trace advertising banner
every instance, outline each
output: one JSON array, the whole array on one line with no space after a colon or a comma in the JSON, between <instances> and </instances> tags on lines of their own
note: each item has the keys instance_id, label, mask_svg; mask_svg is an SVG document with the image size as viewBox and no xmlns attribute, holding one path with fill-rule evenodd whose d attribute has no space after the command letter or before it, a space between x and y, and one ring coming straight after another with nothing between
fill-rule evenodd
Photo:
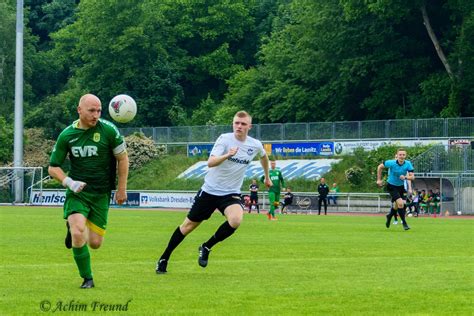
<instances>
[{"instance_id":1,"label":"advertising banner","mask_svg":"<svg viewBox=\"0 0 474 316\"><path fill-rule=\"evenodd\" d=\"M278 156L290 157L303 156L332 156L334 153L334 142L306 142L304 143L279 143L265 144L266 149L271 152L271 154Z\"/></svg>"},{"instance_id":2,"label":"advertising banner","mask_svg":"<svg viewBox=\"0 0 474 316\"><path fill-rule=\"evenodd\" d=\"M188 144L187 148L188 156L188 157L197 156L203 156L208 157L213 147L213 144Z\"/></svg>"},{"instance_id":3,"label":"advertising banner","mask_svg":"<svg viewBox=\"0 0 474 316\"><path fill-rule=\"evenodd\" d=\"M372 141L363 141L341 142L334 142L334 151L335 155L340 155L351 154L357 148L362 147L366 151L374 150L382 146L392 145L394 146L407 147L422 146L436 144L440 144L447 145L449 141L445 140L410 140Z\"/></svg>"},{"instance_id":4,"label":"advertising banner","mask_svg":"<svg viewBox=\"0 0 474 316\"><path fill-rule=\"evenodd\" d=\"M30 203L34 205L55 206L63 206L66 197L65 194L66 190L60 189L62 190L43 190L42 195L39 190L33 190L30 199ZM122 204L122 206L129 207L138 207L140 203L140 193L132 191L127 191L127 197L128 199L126 203ZM114 200L115 191L113 191L111 197L110 206L118 206Z\"/></svg>"},{"instance_id":5,"label":"advertising banner","mask_svg":"<svg viewBox=\"0 0 474 316\"><path fill-rule=\"evenodd\" d=\"M164 193L141 192L140 197L140 207L151 207L174 208L190 208L194 201L195 193L178 193L174 192Z\"/></svg>"},{"instance_id":6,"label":"advertising banner","mask_svg":"<svg viewBox=\"0 0 474 316\"><path fill-rule=\"evenodd\" d=\"M128 191L127 192L127 201L121 205L120 205L120 207L139 207L140 205L140 192ZM111 197L110 205L113 206L119 206L119 205L118 205L114 199L115 193L115 191L113 191Z\"/></svg>"},{"instance_id":7,"label":"advertising banner","mask_svg":"<svg viewBox=\"0 0 474 316\"><path fill-rule=\"evenodd\" d=\"M43 190L42 194L41 191L37 190L32 190L30 198L30 203L34 205L57 206L62 206L65 200L65 190Z\"/></svg>"},{"instance_id":8,"label":"advertising banner","mask_svg":"<svg viewBox=\"0 0 474 316\"><path fill-rule=\"evenodd\" d=\"M319 179L324 174L331 170L331 164L339 162L340 159L315 159L313 160L281 160L277 161L277 168L281 170L284 178L288 180L299 177L307 179ZM194 178L203 178L208 172L207 162L203 161L195 164L179 175L178 178L185 178L189 179ZM244 178L260 178L264 173L259 161L252 161L249 165Z\"/></svg>"},{"instance_id":9,"label":"advertising banner","mask_svg":"<svg viewBox=\"0 0 474 316\"><path fill-rule=\"evenodd\" d=\"M190 208L194 200L195 193L190 193L168 192L170 193L151 192L127 191L127 195L128 201L120 206L115 203L114 199L115 191L113 191L111 197L111 201L110 205L113 207L152 207L175 208ZM63 206L65 199L65 190L46 190L42 193L38 190L33 190L30 199L30 203L33 205L56 206Z\"/></svg>"},{"instance_id":10,"label":"advertising banner","mask_svg":"<svg viewBox=\"0 0 474 316\"><path fill-rule=\"evenodd\" d=\"M469 146L471 144L471 140L469 139L449 139L449 145L452 149L453 147L457 148L461 148L465 146Z\"/></svg>"}]
</instances>

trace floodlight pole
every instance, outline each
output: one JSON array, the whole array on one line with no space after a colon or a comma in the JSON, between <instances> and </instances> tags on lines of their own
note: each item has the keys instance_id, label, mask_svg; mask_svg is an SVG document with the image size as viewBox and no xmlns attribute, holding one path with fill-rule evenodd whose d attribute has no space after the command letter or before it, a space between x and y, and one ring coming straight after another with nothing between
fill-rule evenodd
<instances>
[{"instance_id":1,"label":"floodlight pole","mask_svg":"<svg viewBox=\"0 0 474 316\"><path fill-rule=\"evenodd\" d=\"M14 167L23 167L23 40L24 30L23 23L24 25L23 17L24 15L23 10L24 0L17 0L16 23L16 53L15 76L15 109L14 132ZM15 170L15 174L16 174L14 183L15 201L17 203L23 202L24 189L23 188L23 170Z\"/></svg>"}]
</instances>

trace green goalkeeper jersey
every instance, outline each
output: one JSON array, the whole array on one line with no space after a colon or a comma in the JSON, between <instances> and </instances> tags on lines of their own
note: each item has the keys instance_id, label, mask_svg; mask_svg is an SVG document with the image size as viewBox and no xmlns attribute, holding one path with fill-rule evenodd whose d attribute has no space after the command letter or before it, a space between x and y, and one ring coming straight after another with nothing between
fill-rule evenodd
<instances>
[{"instance_id":1,"label":"green goalkeeper jersey","mask_svg":"<svg viewBox=\"0 0 474 316\"><path fill-rule=\"evenodd\" d=\"M280 193L282 187L285 187L285 184L281 171L277 169L271 169L269 172L269 176L273 184L269 189L269 193L270 192ZM264 176L262 176L261 179L262 183L264 180Z\"/></svg>"},{"instance_id":2,"label":"green goalkeeper jersey","mask_svg":"<svg viewBox=\"0 0 474 316\"><path fill-rule=\"evenodd\" d=\"M86 130L78 128L79 120L77 120L71 125L64 129L58 138L50 158L50 166L55 167L60 167L68 154L71 162L71 167L68 176L74 180L78 180L87 183L83 191L94 193L105 193L109 192L115 188L116 172L116 160L114 155L125 151L125 143L123 138L115 125L107 120L99 119L96 125Z\"/></svg>"}]
</instances>

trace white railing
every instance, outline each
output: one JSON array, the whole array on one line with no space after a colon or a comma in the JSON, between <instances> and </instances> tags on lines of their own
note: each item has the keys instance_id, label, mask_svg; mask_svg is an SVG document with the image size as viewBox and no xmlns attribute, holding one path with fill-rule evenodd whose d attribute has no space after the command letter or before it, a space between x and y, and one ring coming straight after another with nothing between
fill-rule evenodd
<instances>
[{"instance_id":1,"label":"white railing","mask_svg":"<svg viewBox=\"0 0 474 316\"><path fill-rule=\"evenodd\" d=\"M334 204L331 199L327 209L328 213L354 212L357 213L384 213L389 211L391 203L389 193L338 193L328 195L336 197L337 204ZM288 212L301 213L305 213L309 214L318 213L318 204L319 196L317 193L305 192L291 192L294 194L293 203L288 208ZM268 193L262 191L259 195L259 201L263 208L261 209L268 210L269 206ZM324 212L324 203L322 206L321 212ZM284 192L282 192L282 201L283 199Z\"/></svg>"}]
</instances>

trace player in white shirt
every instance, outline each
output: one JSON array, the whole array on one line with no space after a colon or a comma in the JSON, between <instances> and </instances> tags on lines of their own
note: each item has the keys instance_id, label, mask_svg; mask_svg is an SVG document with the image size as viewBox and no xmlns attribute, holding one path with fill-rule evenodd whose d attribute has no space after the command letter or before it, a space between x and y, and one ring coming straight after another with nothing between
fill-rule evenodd
<instances>
[{"instance_id":1,"label":"player in white shirt","mask_svg":"<svg viewBox=\"0 0 474 316\"><path fill-rule=\"evenodd\" d=\"M208 258L211 248L217 243L231 236L240 225L243 217L243 208L240 194L245 172L249 164L255 157L259 157L264 171L265 185L269 187L273 184L269 177L269 161L261 142L247 135L251 127L252 118L246 111L238 111L233 118L233 133L221 134L214 145L208 160L209 170L205 178L204 183L196 196L193 204L183 223L173 232L167 247L157 262L156 273L162 274L167 272L167 265L172 252L184 239L190 233L203 221L209 219L216 208L226 217L226 221L219 227L214 235L207 241L199 246L199 255L198 262L201 267L207 267Z\"/></svg>"}]
</instances>

